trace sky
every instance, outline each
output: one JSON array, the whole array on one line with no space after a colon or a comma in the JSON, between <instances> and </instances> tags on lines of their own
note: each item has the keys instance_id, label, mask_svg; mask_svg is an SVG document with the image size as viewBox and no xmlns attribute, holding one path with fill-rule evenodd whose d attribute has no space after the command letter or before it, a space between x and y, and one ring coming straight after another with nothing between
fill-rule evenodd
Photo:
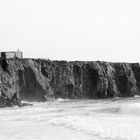
<instances>
[{"instance_id":1,"label":"sky","mask_svg":"<svg viewBox=\"0 0 140 140\"><path fill-rule=\"evenodd\" d=\"M0 51L11 51L19 49L23 51L24 57L29 58L48 58L52 60L69 60L94 61L99 60L103 61L122 62L140 62L140 0L0 0Z\"/></svg>"}]
</instances>

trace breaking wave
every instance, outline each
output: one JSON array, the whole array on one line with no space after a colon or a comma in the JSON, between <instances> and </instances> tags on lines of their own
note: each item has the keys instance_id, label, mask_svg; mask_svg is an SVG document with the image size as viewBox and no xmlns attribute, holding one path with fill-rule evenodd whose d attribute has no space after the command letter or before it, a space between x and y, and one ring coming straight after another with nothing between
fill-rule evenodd
<instances>
[{"instance_id":1,"label":"breaking wave","mask_svg":"<svg viewBox=\"0 0 140 140\"><path fill-rule=\"evenodd\" d=\"M133 115L140 115L140 103L130 103L132 104L127 104L122 106L120 111L121 111L122 114Z\"/></svg>"}]
</instances>

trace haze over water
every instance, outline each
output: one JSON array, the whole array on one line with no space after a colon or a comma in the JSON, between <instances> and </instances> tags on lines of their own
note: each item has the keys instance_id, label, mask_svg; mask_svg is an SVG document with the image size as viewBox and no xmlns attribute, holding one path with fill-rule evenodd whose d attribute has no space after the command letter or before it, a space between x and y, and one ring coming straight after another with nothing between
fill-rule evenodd
<instances>
[{"instance_id":1,"label":"haze over water","mask_svg":"<svg viewBox=\"0 0 140 140\"><path fill-rule=\"evenodd\" d=\"M6 108L0 109L0 122L1 126L0 131L0 139L3 140L28 140L26 139L33 140L45 140L43 139L52 140L60 140L64 139L69 140L140 140L140 134L139 132L140 128L140 107L139 98L126 98L128 99L115 100L117 101L109 100L66 100L58 99L57 101L53 102L38 103L34 103L34 106L19 108L16 107L12 108Z\"/></svg>"}]
</instances>

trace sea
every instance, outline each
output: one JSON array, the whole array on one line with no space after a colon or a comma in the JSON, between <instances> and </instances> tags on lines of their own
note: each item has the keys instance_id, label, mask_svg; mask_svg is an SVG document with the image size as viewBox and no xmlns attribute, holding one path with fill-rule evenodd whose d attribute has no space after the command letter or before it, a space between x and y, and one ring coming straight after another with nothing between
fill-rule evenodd
<instances>
[{"instance_id":1,"label":"sea","mask_svg":"<svg viewBox=\"0 0 140 140\"><path fill-rule=\"evenodd\" d=\"M140 97L135 97L131 98L119 98L115 99L93 100L79 100L59 99L55 100L57 101L52 101L40 103L33 102L33 106L27 106L19 108L20 107L4 108L0 108L0 140L140 140Z\"/></svg>"}]
</instances>

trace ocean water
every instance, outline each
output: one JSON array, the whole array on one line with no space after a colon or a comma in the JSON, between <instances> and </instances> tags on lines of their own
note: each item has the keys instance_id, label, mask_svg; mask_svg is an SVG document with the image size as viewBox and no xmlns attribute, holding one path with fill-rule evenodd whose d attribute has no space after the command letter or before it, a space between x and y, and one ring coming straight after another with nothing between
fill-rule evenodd
<instances>
[{"instance_id":1,"label":"ocean water","mask_svg":"<svg viewBox=\"0 0 140 140\"><path fill-rule=\"evenodd\" d=\"M128 98L113 100L68 100L58 99L57 101L41 103L36 103L32 106L28 106L20 108L16 107L10 108L4 108L0 109L0 140L140 140L140 98L139 97L135 98Z\"/></svg>"}]
</instances>

